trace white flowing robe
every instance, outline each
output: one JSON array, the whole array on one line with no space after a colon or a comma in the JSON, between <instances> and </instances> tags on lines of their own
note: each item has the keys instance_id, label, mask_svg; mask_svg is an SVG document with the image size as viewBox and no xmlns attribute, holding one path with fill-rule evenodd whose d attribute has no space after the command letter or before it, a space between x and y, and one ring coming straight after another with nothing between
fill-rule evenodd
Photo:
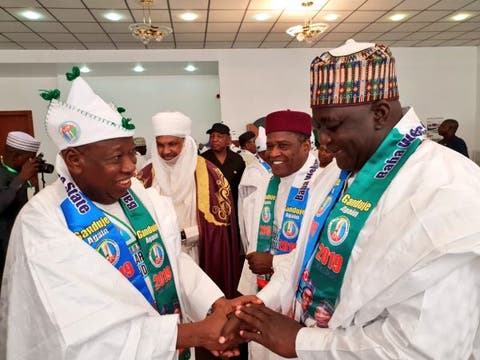
<instances>
[{"instance_id":1,"label":"white flowing robe","mask_svg":"<svg viewBox=\"0 0 480 360\"><path fill-rule=\"evenodd\" d=\"M301 328L296 339L296 351L299 359L416 359L480 359L480 167L460 154L429 140L425 140L398 173L384 193L359 234L348 264L336 308L327 328ZM286 314L292 305L299 275L306 242L301 242L293 263L293 271L278 272L269 284L258 295L269 306ZM407 126L418 119L411 108L397 126ZM317 209L310 206L304 220L311 221ZM327 180L316 185L329 190L334 183ZM313 200L319 206L324 197L317 191ZM308 227L303 227L301 236L307 237Z\"/></svg>"},{"instance_id":2,"label":"white flowing robe","mask_svg":"<svg viewBox=\"0 0 480 360\"><path fill-rule=\"evenodd\" d=\"M26 359L58 360L97 359L103 360L160 359L175 359L177 355L176 346L178 315L159 315L141 294L119 271L87 244L79 239L68 229L60 204L66 195L62 182L58 180L34 197L22 210L15 224L10 241L0 303L0 358L9 360ZM174 209L169 198L159 196L156 190L146 190L136 179L132 179L132 189L136 193L157 223L169 257L183 314L183 322L203 319L214 301L224 295L188 255L181 252L179 232Z\"/></svg>"}]
</instances>

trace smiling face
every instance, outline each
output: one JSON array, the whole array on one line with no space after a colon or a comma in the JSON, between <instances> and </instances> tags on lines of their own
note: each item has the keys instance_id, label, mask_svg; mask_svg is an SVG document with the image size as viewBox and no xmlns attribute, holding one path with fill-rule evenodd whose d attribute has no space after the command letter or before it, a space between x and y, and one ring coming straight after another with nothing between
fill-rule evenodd
<instances>
[{"instance_id":1,"label":"smiling face","mask_svg":"<svg viewBox=\"0 0 480 360\"><path fill-rule=\"evenodd\" d=\"M314 127L318 129L320 143L325 146L333 155L336 159L337 165L342 169L354 172L358 172L376 150L390 129L384 123L385 114L381 111L377 111L373 105L367 104L368 105L314 108L312 117Z\"/></svg>"},{"instance_id":2,"label":"smiling face","mask_svg":"<svg viewBox=\"0 0 480 360\"><path fill-rule=\"evenodd\" d=\"M136 156L136 152L132 137L125 137L106 140L73 148L65 149L62 153L70 173L73 179L85 195L93 201L104 204L111 204L119 200L122 196L126 194L131 185L131 177L135 174Z\"/></svg>"},{"instance_id":3,"label":"smiling face","mask_svg":"<svg viewBox=\"0 0 480 360\"><path fill-rule=\"evenodd\" d=\"M160 157L164 160L168 161L173 159L177 157L181 152L183 148L184 142L184 138L173 136L167 136L161 135L163 136L157 136L156 139L157 151Z\"/></svg>"},{"instance_id":4,"label":"smiling face","mask_svg":"<svg viewBox=\"0 0 480 360\"><path fill-rule=\"evenodd\" d=\"M267 135L267 146L266 155L267 161L271 166L273 174L280 177L286 177L298 171L307 160L310 149L310 143L309 138L297 133L285 131L275 131Z\"/></svg>"}]
</instances>

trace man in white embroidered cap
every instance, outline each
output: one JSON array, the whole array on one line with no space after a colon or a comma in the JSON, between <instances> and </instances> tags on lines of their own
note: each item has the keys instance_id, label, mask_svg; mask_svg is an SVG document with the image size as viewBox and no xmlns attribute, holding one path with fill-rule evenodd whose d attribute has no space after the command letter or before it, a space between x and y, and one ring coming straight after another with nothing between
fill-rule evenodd
<instances>
[{"instance_id":1,"label":"man in white embroidered cap","mask_svg":"<svg viewBox=\"0 0 480 360\"><path fill-rule=\"evenodd\" d=\"M28 200L27 195L27 188L33 186L40 166L40 160L35 156L40 146L40 142L27 133L19 131L12 131L7 134L5 149L5 154L1 157L0 176L0 286L1 281L10 232L16 217L20 210Z\"/></svg>"},{"instance_id":2,"label":"man in white embroidered cap","mask_svg":"<svg viewBox=\"0 0 480 360\"><path fill-rule=\"evenodd\" d=\"M21 211L13 227L1 296L0 319L0 357L6 359L189 359L191 346L203 346L213 351L221 351L229 345L218 343L219 334L228 314L239 301L227 301L220 290L190 257L180 251L180 236L174 209L169 199L147 190L133 177L136 163L133 125L114 108L103 101L80 76L79 68L75 68L66 75L73 84L66 102L59 101L59 90L42 92L42 97L50 101L46 119L47 132L59 150L56 165L59 179L36 195Z\"/></svg>"},{"instance_id":3,"label":"man in white embroidered cap","mask_svg":"<svg viewBox=\"0 0 480 360\"><path fill-rule=\"evenodd\" d=\"M265 290L275 281L279 281L281 291L271 294L259 292L258 296L266 305L243 306L235 314L251 329L242 331L244 339L256 341L282 356L308 359L466 359L479 357L480 285L480 168L465 157L425 138L425 129L411 107L402 109L398 96L394 59L387 46L369 43L359 43L349 40L345 45L324 53L311 63L311 100L313 124L319 130L319 139L335 157L339 168L336 180L317 184L327 190L326 197L316 199L317 206L303 216L311 223L299 236L306 238L299 247L291 269L273 278ZM301 304L301 290L309 283L314 284L313 300L306 310L311 318L320 319L315 309L323 303L321 320L312 327L301 327L296 310ZM270 309L281 309L283 315Z\"/></svg>"}]
</instances>

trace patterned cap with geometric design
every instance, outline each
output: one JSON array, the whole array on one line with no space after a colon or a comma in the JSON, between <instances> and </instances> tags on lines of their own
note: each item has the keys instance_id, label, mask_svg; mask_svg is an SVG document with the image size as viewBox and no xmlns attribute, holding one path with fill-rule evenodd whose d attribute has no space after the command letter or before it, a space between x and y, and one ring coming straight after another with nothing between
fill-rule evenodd
<instances>
[{"instance_id":1,"label":"patterned cap with geometric design","mask_svg":"<svg viewBox=\"0 0 480 360\"><path fill-rule=\"evenodd\" d=\"M384 45L369 43L358 43L350 39L341 47L327 51L312 61L310 68L310 77L311 107L362 105L383 99L388 100L395 100L399 99L397 80L395 72L395 60L389 48Z\"/></svg>"}]
</instances>

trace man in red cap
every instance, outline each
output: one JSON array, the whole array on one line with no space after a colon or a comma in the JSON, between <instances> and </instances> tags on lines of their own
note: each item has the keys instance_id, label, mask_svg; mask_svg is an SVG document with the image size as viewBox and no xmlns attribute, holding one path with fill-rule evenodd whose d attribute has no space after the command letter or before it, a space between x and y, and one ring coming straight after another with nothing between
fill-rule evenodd
<instances>
[{"instance_id":1,"label":"man in red cap","mask_svg":"<svg viewBox=\"0 0 480 360\"><path fill-rule=\"evenodd\" d=\"M311 117L306 113L288 110L274 112L266 116L267 151L266 156L271 168L271 176L259 176L248 182L242 182L239 189L239 217L241 236L247 254L238 288L242 294L255 294L267 285L271 276L280 268L284 269L288 265L290 254L297 245L298 236L303 224L303 215L307 207L311 190L318 178L319 170L319 162L310 151ZM250 349L251 359L261 359L269 354L267 350L252 342Z\"/></svg>"}]
</instances>

